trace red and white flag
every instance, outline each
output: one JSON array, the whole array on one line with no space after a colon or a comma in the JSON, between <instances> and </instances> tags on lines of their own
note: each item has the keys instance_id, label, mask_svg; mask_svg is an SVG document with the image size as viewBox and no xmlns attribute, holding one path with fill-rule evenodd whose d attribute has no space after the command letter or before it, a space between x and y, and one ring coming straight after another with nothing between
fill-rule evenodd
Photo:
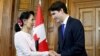
<instances>
[{"instance_id":1,"label":"red and white flag","mask_svg":"<svg viewBox=\"0 0 100 56\"><path fill-rule=\"evenodd\" d=\"M35 23L34 36L35 41L38 40L39 41L38 46L38 51L48 51L48 43L47 42L45 29L44 24L44 19L42 14L42 10L40 5L39 3L37 10L36 18Z\"/></svg>"}]
</instances>

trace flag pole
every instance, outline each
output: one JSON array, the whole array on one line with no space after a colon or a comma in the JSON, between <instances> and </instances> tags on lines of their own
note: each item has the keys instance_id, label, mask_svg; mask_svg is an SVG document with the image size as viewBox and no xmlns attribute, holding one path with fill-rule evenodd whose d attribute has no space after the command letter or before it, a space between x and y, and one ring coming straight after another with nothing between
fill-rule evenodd
<instances>
[{"instance_id":1,"label":"flag pole","mask_svg":"<svg viewBox=\"0 0 100 56\"><path fill-rule=\"evenodd\" d=\"M35 42L36 50L37 51L39 51L39 40L38 38ZM41 0L39 0L39 4L41 7ZM35 37L37 37L36 35Z\"/></svg>"},{"instance_id":2,"label":"flag pole","mask_svg":"<svg viewBox=\"0 0 100 56\"><path fill-rule=\"evenodd\" d=\"M48 43L47 42L45 29L44 24L44 18L43 17L41 5L42 5L41 0L38 0L38 3L36 15L36 21L35 19L36 23L35 21L36 27L35 26L35 31L34 35L35 33L34 37L36 46L36 50L39 51L48 51Z\"/></svg>"}]
</instances>

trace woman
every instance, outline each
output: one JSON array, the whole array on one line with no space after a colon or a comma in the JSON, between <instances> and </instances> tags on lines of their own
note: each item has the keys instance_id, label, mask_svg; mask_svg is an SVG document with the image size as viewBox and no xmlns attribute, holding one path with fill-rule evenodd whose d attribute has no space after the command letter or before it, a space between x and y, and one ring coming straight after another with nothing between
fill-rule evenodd
<instances>
[{"instance_id":1,"label":"woman","mask_svg":"<svg viewBox=\"0 0 100 56\"><path fill-rule=\"evenodd\" d=\"M14 42L16 50L17 56L48 56L49 52L48 51L40 52L36 51L35 44L35 42L31 35L31 31L34 23L34 12L30 11L28 12L23 12L20 17L20 22L18 22L15 26L15 30L16 32L14 36ZM22 28L19 27L20 25L21 27ZM19 25L19 26L18 27L18 25ZM18 29L19 29L19 30L18 31Z\"/></svg>"}]
</instances>

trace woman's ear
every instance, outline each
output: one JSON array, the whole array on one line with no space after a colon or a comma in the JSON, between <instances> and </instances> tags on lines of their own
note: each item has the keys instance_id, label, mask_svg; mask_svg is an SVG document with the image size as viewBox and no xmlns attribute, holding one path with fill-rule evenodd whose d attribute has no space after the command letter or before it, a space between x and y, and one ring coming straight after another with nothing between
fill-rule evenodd
<instances>
[{"instance_id":1,"label":"woman's ear","mask_svg":"<svg viewBox=\"0 0 100 56\"><path fill-rule=\"evenodd\" d=\"M23 24L26 25L27 23L27 19L23 19Z\"/></svg>"},{"instance_id":2,"label":"woman's ear","mask_svg":"<svg viewBox=\"0 0 100 56\"><path fill-rule=\"evenodd\" d=\"M61 7L60 11L63 12L63 9Z\"/></svg>"}]
</instances>

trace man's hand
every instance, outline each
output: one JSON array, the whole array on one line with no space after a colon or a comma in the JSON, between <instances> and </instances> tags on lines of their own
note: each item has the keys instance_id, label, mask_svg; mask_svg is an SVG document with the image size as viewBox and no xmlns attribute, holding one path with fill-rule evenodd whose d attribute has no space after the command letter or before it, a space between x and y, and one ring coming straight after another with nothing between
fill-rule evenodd
<instances>
[{"instance_id":1,"label":"man's hand","mask_svg":"<svg viewBox=\"0 0 100 56\"><path fill-rule=\"evenodd\" d=\"M54 55L57 56L61 56L61 54L56 54L58 55Z\"/></svg>"},{"instance_id":2,"label":"man's hand","mask_svg":"<svg viewBox=\"0 0 100 56\"><path fill-rule=\"evenodd\" d=\"M61 55L52 50L50 50L49 53L50 56L61 56Z\"/></svg>"}]
</instances>

